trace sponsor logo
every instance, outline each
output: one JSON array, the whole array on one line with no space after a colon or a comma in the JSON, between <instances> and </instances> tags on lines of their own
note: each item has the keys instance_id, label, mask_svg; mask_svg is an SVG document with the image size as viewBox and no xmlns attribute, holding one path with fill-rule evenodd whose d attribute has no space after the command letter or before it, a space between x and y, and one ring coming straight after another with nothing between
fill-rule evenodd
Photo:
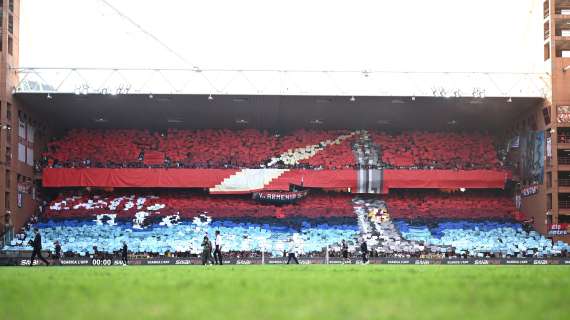
<instances>
[{"instance_id":1,"label":"sponsor logo","mask_svg":"<svg viewBox=\"0 0 570 320\"><path fill-rule=\"evenodd\" d=\"M171 263L171 260L147 260L147 262L146 263L150 265L167 265ZM177 260L176 262L178 262Z\"/></svg>"},{"instance_id":2,"label":"sponsor logo","mask_svg":"<svg viewBox=\"0 0 570 320\"><path fill-rule=\"evenodd\" d=\"M64 265L89 265L89 260L85 259L86 260L60 260L61 264Z\"/></svg>"},{"instance_id":3,"label":"sponsor logo","mask_svg":"<svg viewBox=\"0 0 570 320\"><path fill-rule=\"evenodd\" d=\"M530 262L527 260L507 260L506 259L505 264L527 264Z\"/></svg>"},{"instance_id":4,"label":"sponsor logo","mask_svg":"<svg viewBox=\"0 0 570 320\"><path fill-rule=\"evenodd\" d=\"M389 264L410 264L410 260L386 260L386 263Z\"/></svg>"},{"instance_id":5,"label":"sponsor logo","mask_svg":"<svg viewBox=\"0 0 570 320\"><path fill-rule=\"evenodd\" d=\"M431 264L429 260L416 260L414 263L414 264L419 265L427 265Z\"/></svg>"},{"instance_id":6,"label":"sponsor logo","mask_svg":"<svg viewBox=\"0 0 570 320\"><path fill-rule=\"evenodd\" d=\"M238 265L249 265L253 263L249 260L237 260L236 263Z\"/></svg>"},{"instance_id":7,"label":"sponsor logo","mask_svg":"<svg viewBox=\"0 0 570 320\"><path fill-rule=\"evenodd\" d=\"M23 266L29 266L31 262L31 260L29 259L23 259L20 261L20 265ZM35 260L34 263L34 265L39 265L39 261L37 260Z\"/></svg>"},{"instance_id":8,"label":"sponsor logo","mask_svg":"<svg viewBox=\"0 0 570 320\"><path fill-rule=\"evenodd\" d=\"M446 261L446 264L455 265L459 265L470 264L470 261L468 260L450 260Z\"/></svg>"},{"instance_id":9,"label":"sponsor logo","mask_svg":"<svg viewBox=\"0 0 570 320\"><path fill-rule=\"evenodd\" d=\"M546 260L533 260L533 264L536 265L547 265L548 263L548 261Z\"/></svg>"},{"instance_id":10,"label":"sponsor logo","mask_svg":"<svg viewBox=\"0 0 570 320\"><path fill-rule=\"evenodd\" d=\"M174 264L177 265L190 265L192 264L192 260L186 259L177 259Z\"/></svg>"},{"instance_id":11,"label":"sponsor logo","mask_svg":"<svg viewBox=\"0 0 570 320\"><path fill-rule=\"evenodd\" d=\"M490 260L475 260L474 263L476 265L486 265L490 264L489 261Z\"/></svg>"}]
</instances>

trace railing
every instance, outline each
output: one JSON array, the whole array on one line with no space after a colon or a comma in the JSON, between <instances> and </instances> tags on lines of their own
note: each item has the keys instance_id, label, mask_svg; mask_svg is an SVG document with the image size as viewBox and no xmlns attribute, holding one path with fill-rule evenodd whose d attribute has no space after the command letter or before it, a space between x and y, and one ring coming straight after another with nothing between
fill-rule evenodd
<instances>
[{"instance_id":1,"label":"railing","mask_svg":"<svg viewBox=\"0 0 570 320\"><path fill-rule=\"evenodd\" d=\"M372 70L253 70L201 69L196 67L189 69L123 69L101 68L14 68L9 70L20 80L13 89L13 93L39 93L112 94L198 94L291 95L378 96L399 96L464 97L482 98L487 97L532 97L549 98L551 77L546 73L481 72L416 72Z\"/></svg>"},{"instance_id":2,"label":"railing","mask_svg":"<svg viewBox=\"0 0 570 320\"><path fill-rule=\"evenodd\" d=\"M559 156L558 159L558 163L564 165L570 165L570 157L563 156Z\"/></svg>"},{"instance_id":3,"label":"railing","mask_svg":"<svg viewBox=\"0 0 570 320\"><path fill-rule=\"evenodd\" d=\"M564 209L570 209L570 201L564 200L560 200L559 203L559 208Z\"/></svg>"},{"instance_id":4,"label":"railing","mask_svg":"<svg viewBox=\"0 0 570 320\"><path fill-rule=\"evenodd\" d=\"M561 179L557 180L559 181L559 186L566 187L570 187L570 179Z\"/></svg>"},{"instance_id":5,"label":"railing","mask_svg":"<svg viewBox=\"0 0 570 320\"><path fill-rule=\"evenodd\" d=\"M570 143L570 135L563 135L559 134L558 137L558 143Z\"/></svg>"}]
</instances>

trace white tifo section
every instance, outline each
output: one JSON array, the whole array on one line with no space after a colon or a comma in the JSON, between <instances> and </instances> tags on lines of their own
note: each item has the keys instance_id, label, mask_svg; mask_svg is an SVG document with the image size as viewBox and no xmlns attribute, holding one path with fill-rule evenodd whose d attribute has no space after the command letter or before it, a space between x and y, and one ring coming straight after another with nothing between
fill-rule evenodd
<instances>
[{"instance_id":1,"label":"white tifo section","mask_svg":"<svg viewBox=\"0 0 570 320\"><path fill-rule=\"evenodd\" d=\"M218 192L244 192L264 189L265 185L269 184L272 180L277 178L290 169L244 169L237 172L224 180L219 184L208 190L213 193Z\"/></svg>"},{"instance_id":2,"label":"white tifo section","mask_svg":"<svg viewBox=\"0 0 570 320\"><path fill-rule=\"evenodd\" d=\"M273 180L277 178L290 169L284 169L264 168L262 169L244 169L237 172L224 180L219 184L208 190L212 193L235 192L248 192L257 190L261 190ZM357 134L361 134L361 131L355 131L348 134L341 135L334 139L324 140L317 144L294 149L290 149L286 152L277 157L271 159L267 166L270 167L276 164L280 161L287 165L295 165L300 161L310 158L330 145L342 143L345 140Z\"/></svg>"},{"instance_id":3,"label":"white tifo section","mask_svg":"<svg viewBox=\"0 0 570 320\"><path fill-rule=\"evenodd\" d=\"M357 134L362 133L359 131L355 131L348 134L338 136L336 139L330 140L325 140L320 142L320 143L299 148L294 149L290 149L286 152L277 157L272 158L268 164L269 168L274 165L281 161L286 165L295 165L299 163L299 161L308 159L312 157L320 151L324 149L328 146L334 144L339 144L343 141Z\"/></svg>"}]
</instances>

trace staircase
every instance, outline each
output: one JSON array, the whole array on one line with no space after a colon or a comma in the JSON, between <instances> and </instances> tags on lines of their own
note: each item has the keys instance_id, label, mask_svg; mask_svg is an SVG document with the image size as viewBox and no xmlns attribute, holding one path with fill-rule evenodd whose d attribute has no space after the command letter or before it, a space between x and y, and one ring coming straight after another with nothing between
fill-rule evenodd
<instances>
[{"instance_id":1,"label":"staircase","mask_svg":"<svg viewBox=\"0 0 570 320\"><path fill-rule=\"evenodd\" d=\"M355 214L356 214L361 236L362 238L366 239L370 250L376 251L380 253L406 253L419 252L423 250L424 246L416 241L411 241L403 239L401 235L393 223L388 213L388 209L384 201L374 198L355 197L352 201Z\"/></svg>"},{"instance_id":2,"label":"staircase","mask_svg":"<svg viewBox=\"0 0 570 320\"><path fill-rule=\"evenodd\" d=\"M380 151L379 146L374 144L366 130L362 130L358 140L353 144L353 150L358 163L362 167L371 167L375 168L379 166L380 160Z\"/></svg>"},{"instance_id":3,"label":"staircase","mask_svg":"<svg viewBox=\"0 0 570 320\"><path fill-rule=\"evenodd\" d=\"M383 188L382 189L383 172L379 165L380 163L380 150L379 146L375 145L366 130L362 130L360 133L359 138L353 145L353 152L359 166L358 174L357 193L381 193Z\"/></svg>"}]
</instances>

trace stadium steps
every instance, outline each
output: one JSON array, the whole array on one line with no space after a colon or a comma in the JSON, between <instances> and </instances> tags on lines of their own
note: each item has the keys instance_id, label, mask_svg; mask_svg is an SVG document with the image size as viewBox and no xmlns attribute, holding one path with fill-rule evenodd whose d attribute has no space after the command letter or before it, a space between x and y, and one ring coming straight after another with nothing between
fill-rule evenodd
<instances>
[{"instance_id":1,"label":"stadium steps","mask_svg":"<svg viewBox=\"0 0 570 320\"><path fill-rule=\"evenodd\" d=\"M354 154L358 164L362 166L369 165L373 165L375 166L379 164L379 148L374 144L366 130L362 130L358 138L353 145Z\"/></svg>"},{"instance_id":2,"label":"stadium steps","mask_svg":"<svg viewBox=\"0 0 570 320\"><path fill-rule=\"evenodd\" d=\"M362 130L357 140L352 144L353 152L359 166L358 174L357 193L382 193L383 175L382 170L378 168L380 161L379 159L380 149L372 140L367 130Z\"/></svg>"},{"instance_id":3,"label":"stadium steps","mask_svg":"<svg viewBox=\"0 0 570 320\"><path fill-rule=\"evenodd\" d=\"M410 252L419 251L422 246L417 242L404 239L394 224L390 217L386 203L382 200L375 198L356 197L352 200L354 210L360 230L360 236L367 240L369 250L374 250L385 253L404 252Z\"/></svg>"}]
</instances>

